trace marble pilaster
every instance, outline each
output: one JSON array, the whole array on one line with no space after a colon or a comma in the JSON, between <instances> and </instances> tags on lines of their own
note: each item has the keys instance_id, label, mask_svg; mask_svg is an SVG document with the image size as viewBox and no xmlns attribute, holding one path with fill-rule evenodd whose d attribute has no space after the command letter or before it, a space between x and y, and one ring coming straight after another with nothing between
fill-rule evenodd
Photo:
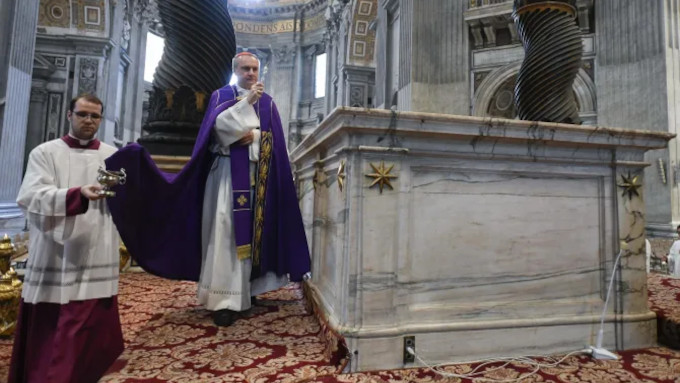
<instances>
[{"instance_id":1,"label":"marble pilaster","mask_svg":"<svg viewBox=\"0 0 680 383\"><path fill-rule=\"evenodd\" d=\"M386 89L387 83L386 70L376 71L375 80L374 105L381 108L385 108ZM376 30L376 42L387 41L388 26L387 23L387 11L383 5L379 4L376 21L373 22ZM387 68L387 49L383 48L383 44L376 43L375 58L376 68Z\"/></svg>"},{"instance_id":2,"label":"marble pilaster","mask_svg":"<svg viewBox=\"0 0 680 383\"><path fill-rule=\"evenodd\" d=\"M144 18L132 18L132 28L130 32L130 41L127 53L130 59L130 63L126 79L125 94L123 102L124 112L121 117L123 132L122 137L118 138L123 145L129 142L136 142L141 133L143 116L143 105L145 96L144 81L144 65L146 57L146 46L147 34L149 29Z\"/></svg>"},{"instance_id":3,"label":"marble pilaster","mask_svg":"<svg viewBox=\"0 0 680 383\"><path fill-rule=\"evenodd\" d=\"M680 5L678 0L644 2L622 2L615 0L599 0L594 2L596 32L596 66L597 70L596 85L598 96L598 124L634 129L642 127L655 131L677 133L680 128L680 119L678 115L680 108L680 62L678 10ZM656 234L669 235L680 222L680 191L678 187L680 164L680 152L674 139L667 150L648 153L646 160L655 165L645 169L645 194L647 198L647 229Z\"/></svg>"},{"instance_id":4,"label":"marble pilaster","mask_svg":"<svg viewBox=\"0 0 680 383\"><path fill-rule=\"evenodd\" d=\"M288 127L291 116L291 111L296 108L293 102L296 96L295 85L295 69L297 61L297 49L292 45L283 45L272 51L271 60L271 64L265 86L265 91L269 92L273 96L279 111L281 118L282 127ZM284 136L288 142L288 129L284 129Z\"/></svg>"},{"instance_id":5,"label":"marble pilaster","mask_svg":"<svg viewBox=\"0 0 680 383\"><path fill-rule=\"evenodd\" d=\"M34 78L32 82L31 97L30 96L29 112L26 131L26 141L24 155L24 164L26 163L29 154L31 150L45 141L45 135L48 100L49 94L47 89L48 79L42 79Z\"/></svg>"},{"instance_id":6,"label":"marble pilaster","mask_svg":"<svg viewBox=\"0 0 680 383\"><path fill-rule=\"evenodd\" d=\"M379 28L376 46L378 53L378 60L385 60L386 70L384 74L378 74L381 78L376 80L378 105L389 108L394 99L398 99L398 110L459 114L468 114L470 106L468 98L453 96L469 94L468 65L468 27L464 19L465 1L434 0L428 1L400 0L381 0L380 6L385 9L379 12Z\"/></svg>"},{"instance_id":7,"label":"marble pilaster","mask_svg":"<svg viewBox=\"0 0 680 383\"><path fill-rule=\"evenodd\" d=\"M15 202L16 196L22 180L25 141L31 90L31 78L35 45L36 28L38 16L38 1L27 2L16 0L3 1L1 8L2 26L3 34L8 40L3 42L1 59L3 71L0 75L3 79L0 84L0 100L4 101L0 108L0 164L0 179L2 183L0 190L0 220L18 217L21 213Z\"/></svg>"},{"instance_id":8,"label":"marble pilaster","mask_svg":"<svg viewBox=\"0 0 680 383\"><path fill-rule=\"evenodd\" d=\"M333 35L331 31L329 31L325 40L326 49L327 55L326 83L325 90L326 88L325 103L325 115L328 115L333 108L334 108L334 104L333 100L334 96L333 83L333 78L334 70L333 72L335 57L335 51Z\"/></svg>"},{"instance_id":9,"label":"marble pilaster","mask_svg":"<svg viewBox=\"0 0 680 383\"><path fill-rule=\"evenodd\" d=\"M375 88L375 68L346 65L341 69L344 75L346 92L343 104L352 107L358 107L369 108L373 107L372 101Z\"/></svg>"},{"instance_id":10,"label":"marble pilaster","mask_svg":"<svg viewBox=\"0 0 680 383\"><path fill-rule=\"evenodd\" d=\"M120 39L123 34L125 10L124 2L117 2L112 7L110 14L112 20L110 33L111 39L114 42L106 52L106 57L99 63L100 71L99 77L102 83L98 87L97 92L106 106L104 112L104 117L101 122L98 137L107 142L113 142L117 139L116 134L116 127L120 122L120 118L122 99L124 71L123 59L121 55L122 51Z\"/></svg>"}]
</instances>

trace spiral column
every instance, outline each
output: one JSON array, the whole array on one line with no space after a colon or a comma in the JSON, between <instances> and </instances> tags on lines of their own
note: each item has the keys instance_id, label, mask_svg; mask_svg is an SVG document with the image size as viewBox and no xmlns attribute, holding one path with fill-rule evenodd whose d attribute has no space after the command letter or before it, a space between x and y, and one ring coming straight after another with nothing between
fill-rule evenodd
<instances>
[{"instance_id":1,"label":"spiral column","mask_svg":"<svg viewBox=\"0 0 680 383\"><path fill-rule=\"evenodd\" d=\"M143 129L145 133L139 140L152 154L175 155L186 155L190 154L211 93L215 90L227 84L231 75L231 61L236 51L235 33L227 7L227 0L158 0L157 5L165 38L164 53L155 73L152 90L149 100L149 116Z\"/></svg>"},{"instance_id":2,"label":"spiral column","mask_svg":"<svg viewBox=\"0 0 680 383\"><path fill-rule=\"evenodd\" d=\"M578 106L572 89L573 83L579 70L583 53L583 47L579 29L576 23L577 12L575 6L576 0L558 0L550 1L514 0L514 8L513 17L521 40L525 50L525 57L517 78L515 89L515 101L519 118L524 120L558 122L580 124L581 120L578 115Z\"/></svg>"}]
</instances>

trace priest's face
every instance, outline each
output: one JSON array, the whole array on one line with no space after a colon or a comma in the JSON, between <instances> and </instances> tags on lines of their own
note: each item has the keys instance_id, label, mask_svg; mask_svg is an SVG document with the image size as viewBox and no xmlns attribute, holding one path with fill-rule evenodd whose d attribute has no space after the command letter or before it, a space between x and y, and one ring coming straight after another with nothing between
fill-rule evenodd
<instances>
[{"instance_id":1,"label":"priest's face","mask_svg":"<svg viewBox=\"0 0 680 383\"><path fill-rule=\"evenodd\" d=\"M238 85L242 88L250 90L253 85L258 81L259 75L259 61L254 57L249 55L245 55L237 58L238 66L235 71L235 74L238 80Z\"/></svg>"},{"instance_id":2,"label":"priest's face","mask_svg":"<svg viewBox=\"0 0 680 383\"><path fill-rule=\"evenodd\" d=\"M97 132L102 118L102 106L98 104L90 102L81 98L75 104L73 111L68 111L68 119L71 123L70 133L75 137L82 140L89 140L93 138Z\"/></svg>"}]
</instances>

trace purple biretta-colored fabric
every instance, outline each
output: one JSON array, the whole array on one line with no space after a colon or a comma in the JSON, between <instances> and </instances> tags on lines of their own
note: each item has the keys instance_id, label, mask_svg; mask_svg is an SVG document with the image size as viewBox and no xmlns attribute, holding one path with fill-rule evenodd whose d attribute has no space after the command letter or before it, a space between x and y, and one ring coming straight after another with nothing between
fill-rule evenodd
<instances>
[{"instance_id":1,"label":"purple biretta-colored fabric","mask_svg":"<svg viewBox=\"0 0 680 383\"><path fill-rule=\"evenodd\" d=\"M117 297L113 297L70 302L66 304L48 303L27 304L22 299L16 330L8 383L31 382L70 383L74 382L93 383L99 380L122 352L124 347L119 316Z\"/></svg>"},{"instance_id":2,"label":"purple biretta-colored fabric","mask_svg":"<svg viewBox=\"0 0 680 383\"><path fill-rule=\"evenodd\" d=\"M210 167L214 158L208 150L215 121L218 115L236 103L236 92L232 86L226 86L213 93L197 138L191 158L181 172L175 175L162 172L155 165L147 151L138 144L127 145L105 161L109 170L127 169L127 181L125 185L115 187L116 197L107 199L113 219L128 250L138 263L149 272L165 278L191 280L199 280L202 256L201 247L201 218L205 184ZM270 96L264 93L259 102L260 124L263 131L271 131L273 136L273 149L266 190L265 219L261 245L260 268L253 268L252 279L270 270L280 275L290 274L291 280L301 280L302 276L310 270L310 258L279 115Z\"/></svg>"}]
</instances>

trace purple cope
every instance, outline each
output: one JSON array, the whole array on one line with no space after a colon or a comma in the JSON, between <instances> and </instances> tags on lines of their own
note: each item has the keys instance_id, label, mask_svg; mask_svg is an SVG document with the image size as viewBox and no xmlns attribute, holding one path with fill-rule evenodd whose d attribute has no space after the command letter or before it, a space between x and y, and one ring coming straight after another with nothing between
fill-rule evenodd
<instances>
[{"instance_id":1,"label":"purple cope","mask_svg":"<svg viewBox=\"0 0 680 383\"><path fill-rule=\"evenodd\" d=\"M191 158L178 174L165 173L158 169L146 149L135 142L121 149L106 160L107 169L126 168L127 184L115 187L116 196L107 200L114 222L127 249L140 266L148 272L165 278L198 281L200 274L202 257L201 238L202 210L206 180L215 156L208 150L216 118L222 112L237 103L237 93L231 85L213 92L198 134ZM280 276L289 273L291 281L299 281L310 269L310 257L279 114L271 97L265 93L255 106L259 113L262 136L260 159L258 166L258 186L266 196L253 204L253 209L260 209L261 215L249 213L247 218L235 216L234 221L237 246L245 241L252 241L253 261L252 280L271 271ZM249 185L248 165L247 147L232 145L230 149L233 166L243 167L242 176L233 182L242 182L244 173ZM264 152L268 146L269 150L268 160Z\"/></svg>"}]
</instances>

